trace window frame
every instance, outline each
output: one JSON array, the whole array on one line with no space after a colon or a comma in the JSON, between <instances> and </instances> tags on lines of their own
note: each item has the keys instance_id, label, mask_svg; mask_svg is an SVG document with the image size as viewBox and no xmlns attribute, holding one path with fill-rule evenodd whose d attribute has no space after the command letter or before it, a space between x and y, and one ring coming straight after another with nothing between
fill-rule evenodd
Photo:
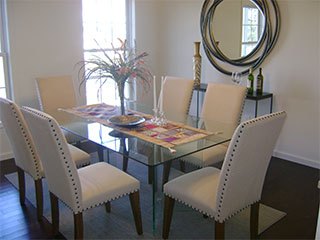
<instances>
[{"instance_id":1,"label":"window frame","mask_svg":"<svg viewBox=\"0 0 320 240\"><path fill-rule=\"evenodd\" d=\"M257 40L255 41L243 41L244 30L243 30L245 26L251 26L249 25L244 23L243 17L244 9L256 9L256 8L249 5L244 4L241 9L242 9L241 20L241 55L242 56L248 55L243 53L243 47L246 46L254 44L257 45L257 42L258 44L260 38L259 37L261 33L261 13L258 8L258 24L256 25L257 29Z\"/></svg>"},{"instance_id":2,"label":"window frame","mask_svg":"<svg viewBox=\"0 0 320 240\"><path fill-rule=\"evenodd\" d=\"M135 48L135 24L134 26L135 18L135 1L133 0L125 0L125 8L126 28L126 39L129 44L130 48ZM130 88L126 87L126 95L131 99L135 100L136 98L136 86L134 85ZM83 45L83 57L85 61L85 54L88 53L99 53L102 51L101 50L97 48L93 49L85 49ZM108 51L112 51L112 48L103 48L103 50ZM100 103L102 99L103 98L100 93L99 99ZM87 94L86 95L86 102L88 101ZM115 94L117 95L117 90ZM86 91L87 93L87 88Z\"/></svg>"},{"instance_id":3,"label":"window frame","mask_svg":"<svg viewBox=\"0 0 320 240\"><path fill-rule=\"evenodd\" d=\"M10 79L10 72L9 57L10 59L9 51L9 47L7 17L7 10L6 12L7 6L7 0L0 0L0 57L2 57L4 66L3 65L4 70L5 86L6 94L6 98L11 99L13 99L13 94L12 87Z\"/></svg>"}]
</instances>

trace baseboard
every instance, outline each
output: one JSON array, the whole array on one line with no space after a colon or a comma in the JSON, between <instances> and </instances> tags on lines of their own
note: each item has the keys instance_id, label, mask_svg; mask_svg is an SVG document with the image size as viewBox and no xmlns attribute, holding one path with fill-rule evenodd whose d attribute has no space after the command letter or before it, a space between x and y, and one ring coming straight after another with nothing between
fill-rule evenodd
<instances>
[{"instance_id":1,"label":"baseboard","mask_svg":"<svg viewBox=\"0 0 320 240\"><path fill-rule=\"evenodd\" d=\"M9 159L13 158L13 153L12 152L9 152L5 153L1 153L0 156L0 161Z\"/></svg>"},{"instance_id":2,"label":"baseboard","mask_svg":"<svg viewBox=\"0 0 320 240\"><path fill-rule=\"evenodd\" d=\"M297 163L311 167L315 168L320 169L320 163L319 159L317 162L317 160L305 158L300 156L294 155L287 153L275 150L273 153L273 156L276 157L293 162Z\"/></svg>"}]
</instances>

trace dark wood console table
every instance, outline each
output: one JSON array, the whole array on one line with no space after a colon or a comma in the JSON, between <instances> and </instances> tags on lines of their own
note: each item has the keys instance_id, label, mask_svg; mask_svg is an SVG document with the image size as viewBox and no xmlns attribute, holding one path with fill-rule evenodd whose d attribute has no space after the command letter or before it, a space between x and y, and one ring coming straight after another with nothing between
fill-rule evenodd
<instances>
[{"instance_id":1,"label":"dark wood console table","mask_svg":"<svg viewBox=\"0 0 320 240\"><path fill-rule=\"evenodd\" d=\"M263 92L262 94L258 94L255 92L252 94L247 94L246 100L247 99L255 101L255 117L259 116L258 115L258 102L261 100L270 98L270 113L272 113L273 101L273 93ZM207 84L205 83L200 83L200 86L198 87L193 88L195 89L193 90L197 92L196 100L197 98L197 108L196 113L197 111L197 117L199 117L200 113L199 114L200 108L200 95L199 97L200 92L206 92L207 88Z\"/></svg>"}]
</instances>

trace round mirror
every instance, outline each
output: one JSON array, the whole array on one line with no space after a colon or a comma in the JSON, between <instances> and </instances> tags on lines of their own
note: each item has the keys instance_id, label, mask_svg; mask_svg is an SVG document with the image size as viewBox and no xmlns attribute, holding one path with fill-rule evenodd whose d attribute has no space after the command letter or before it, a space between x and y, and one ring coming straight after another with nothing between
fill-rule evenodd
<instances>
[{"instance_id":1,"label":"round mirror","mask_svg":"<svg viewBox=\"0 0 320 240\"><path fill-rule=\"evenodd\" d=\"M212 65L217 68L220 72L231 75L233 71L222 68L221 63L226 63L238 67L245 67L241 74L247 74L250 67L257 68L271 51L278 38L280 26L280 18L279 9L276 0L271 0L272 11L271 12L267 0L244 0L240 1L228 0L205 0L202 8L200 21L202 38L204 49L207 56Z\"/></svg>"},{"instance_id":2,"label":"round mirror","mask_svg":"<svg viewBox=\"0 0 320 240\"><path fill-rule=\"evenodd\" d=\"M230 59L237 59L249 55L256 47L262 37L264 31L265 23L264 15L257 5L249 0L238 1L230 0L225 0L218 5L212 20L212 29L214 38L217 43L217 47Z\"/></svg>"}]
</instances>

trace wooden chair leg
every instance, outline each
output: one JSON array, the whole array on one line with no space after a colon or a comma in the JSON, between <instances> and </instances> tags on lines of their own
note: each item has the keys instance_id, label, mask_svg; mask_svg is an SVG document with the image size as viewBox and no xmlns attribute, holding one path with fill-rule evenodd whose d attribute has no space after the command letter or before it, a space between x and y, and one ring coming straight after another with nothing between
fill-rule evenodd
<instances>
[{"instance_id":1,"label":"wooden chair leg","mask_svg":"<svg viewBox=\"0 0 320 240\"><path fill-rule=\"evenodd\" d=\"M55 195L50 192L51 211L52 220L53 234L55 236L57 236L59 233L59 206L58 199Z\"/></svg>"},{"instance_id":2,"label":"wooden chair leg","mask_svg":"<svg viewBox=\"0 0 320 240\"><path fill-rule=\"evenodd\" d=\"M74 214L74 239L83 239L83 218L82 213L77 213L79 214Z\"/></svg>"},{"instance_id":3,"label":"wooden chair leg","mask_svg":"<svg viewBox=\"0 0 320 240\"><path fill-rule=\"evenodd\" d=\"M216 240L220 239L224 239L225 228L225 224L224 222L222 223L215 221L215 238Z\"/></svg>"},{"instance_id":4,"label":"wooden chair leg","mask_svg":"<svg viewBox=\"0 0 320 240\"><path fill-rule=\"evenodd\" d=\"M127 172L128 162L128 157L124 156L123 156L123 165L122 170L125 172Z\"/></svg>"},{"instance_id":5,"label":"wooden chair leg","mask_svg":"<svg viewBox=\"0 0 320 240\"><path fill-rule=\"evenodd\" d=\"M104 160L104 148L99 146L97 146L97 152L99 160L99 162L103 162Z\"/></svg>"},{"instance_id":6,"label":"wooden chair leg","mask_svg":"<svg viewBox=\"0 0 320 240\"><path fill-rule=\"evenodd\" d=\"M143 233L142 224L141 214L140 205L139 191L132 193L129 195L132 211L134 217L137 234L140 235Z\"/></svg>"},{"instance_id":7,"label":"wooden chair leg","mask_svg":"<svg viewBox=\"0 0 320 240\"><path fill-rule=\"evenodd\" d=\"M80 148L81 148L81 141L76 141L74 144L75 147Z\"/></svg>"},{"instance_id":8,"label":"wooden chair leg","mask_svg":"<svg viewBox=\"0 0 320 240\"><path fill-rule=\"evenodd\" d=\"M38 221L40 221L42 220L43 210L43 192L42 183L42 179L37 179L39 180L35 180L36 199L37 211L37 215Z\"/></svg>"},{"instance_id":9,"label":"wooden chair leg","mask_svg":"<svg viewBox=\"0 0 320 240\"><path fill-rule=\"evenodd\" d=\"M164 211L163 222L163 226L162 237L163 239L167 239L169 234L172 217L175 200L167 196L165 196Z\"/></svg>"},{"instance_id":10,"label":"wooden chair leg","mask_svg":"<svg viewBox=\"0 0 320 240\"><path fill-rule=\"evenodd\" d=\"M185 162L181 160L179 160L180 166L180 170L183 172L185 172Z\"/></svg>"},{"instance_id":11,"label":"wooden chair leg","mask_svg":"<svg viewBox=\"0 0 320 240\"><path fill-rule=\"evenodd\" d=\"M170 171L172 163L172 161L171 161L164 163L163 170L162 182L162 186L166 183L168 182Z\"/></svg>"},{"instance_id":12,"label":"wooden chair leg","mask_svg":"<svg viewBox=\"0 0 320 240\"><path fill-rule=\"evenodd\" d=\"M257 239L258 235L259 211L259 202L258 202L251 205L250 216L250 238L253 239Z\"/></svg>"},{"instance_id":13,"label":"wooden chair leg","mask_svg":"<svg viewBox=\"0 0 320 240\"><path fill-rule=\"evenodd\" d=\"M106 212L110 213L111 211L111 206L110 202L106 202L105 204Z\"/></svg>"},{"instance_id":14,"label":"wooden chair leg","mask_svg":"<svg viewBox=\"0 0 320 240\"><path fill-rule=\"evenodd\" d=\"M148 184L152 184L153 180L153 168L149 166L148 169Z\"/></svg>"},{"instance_id":15,"label":"wooden chair leg","mask_svg":"<svg viewBox=\"0 0 320 240\"><path fill-rule=\"evenodd\" d=\"M19 192L20 204L23 205L25 204L25 177L24 172L21 168L17 167L18 176Z\"/></svg>"}]
</instances>

